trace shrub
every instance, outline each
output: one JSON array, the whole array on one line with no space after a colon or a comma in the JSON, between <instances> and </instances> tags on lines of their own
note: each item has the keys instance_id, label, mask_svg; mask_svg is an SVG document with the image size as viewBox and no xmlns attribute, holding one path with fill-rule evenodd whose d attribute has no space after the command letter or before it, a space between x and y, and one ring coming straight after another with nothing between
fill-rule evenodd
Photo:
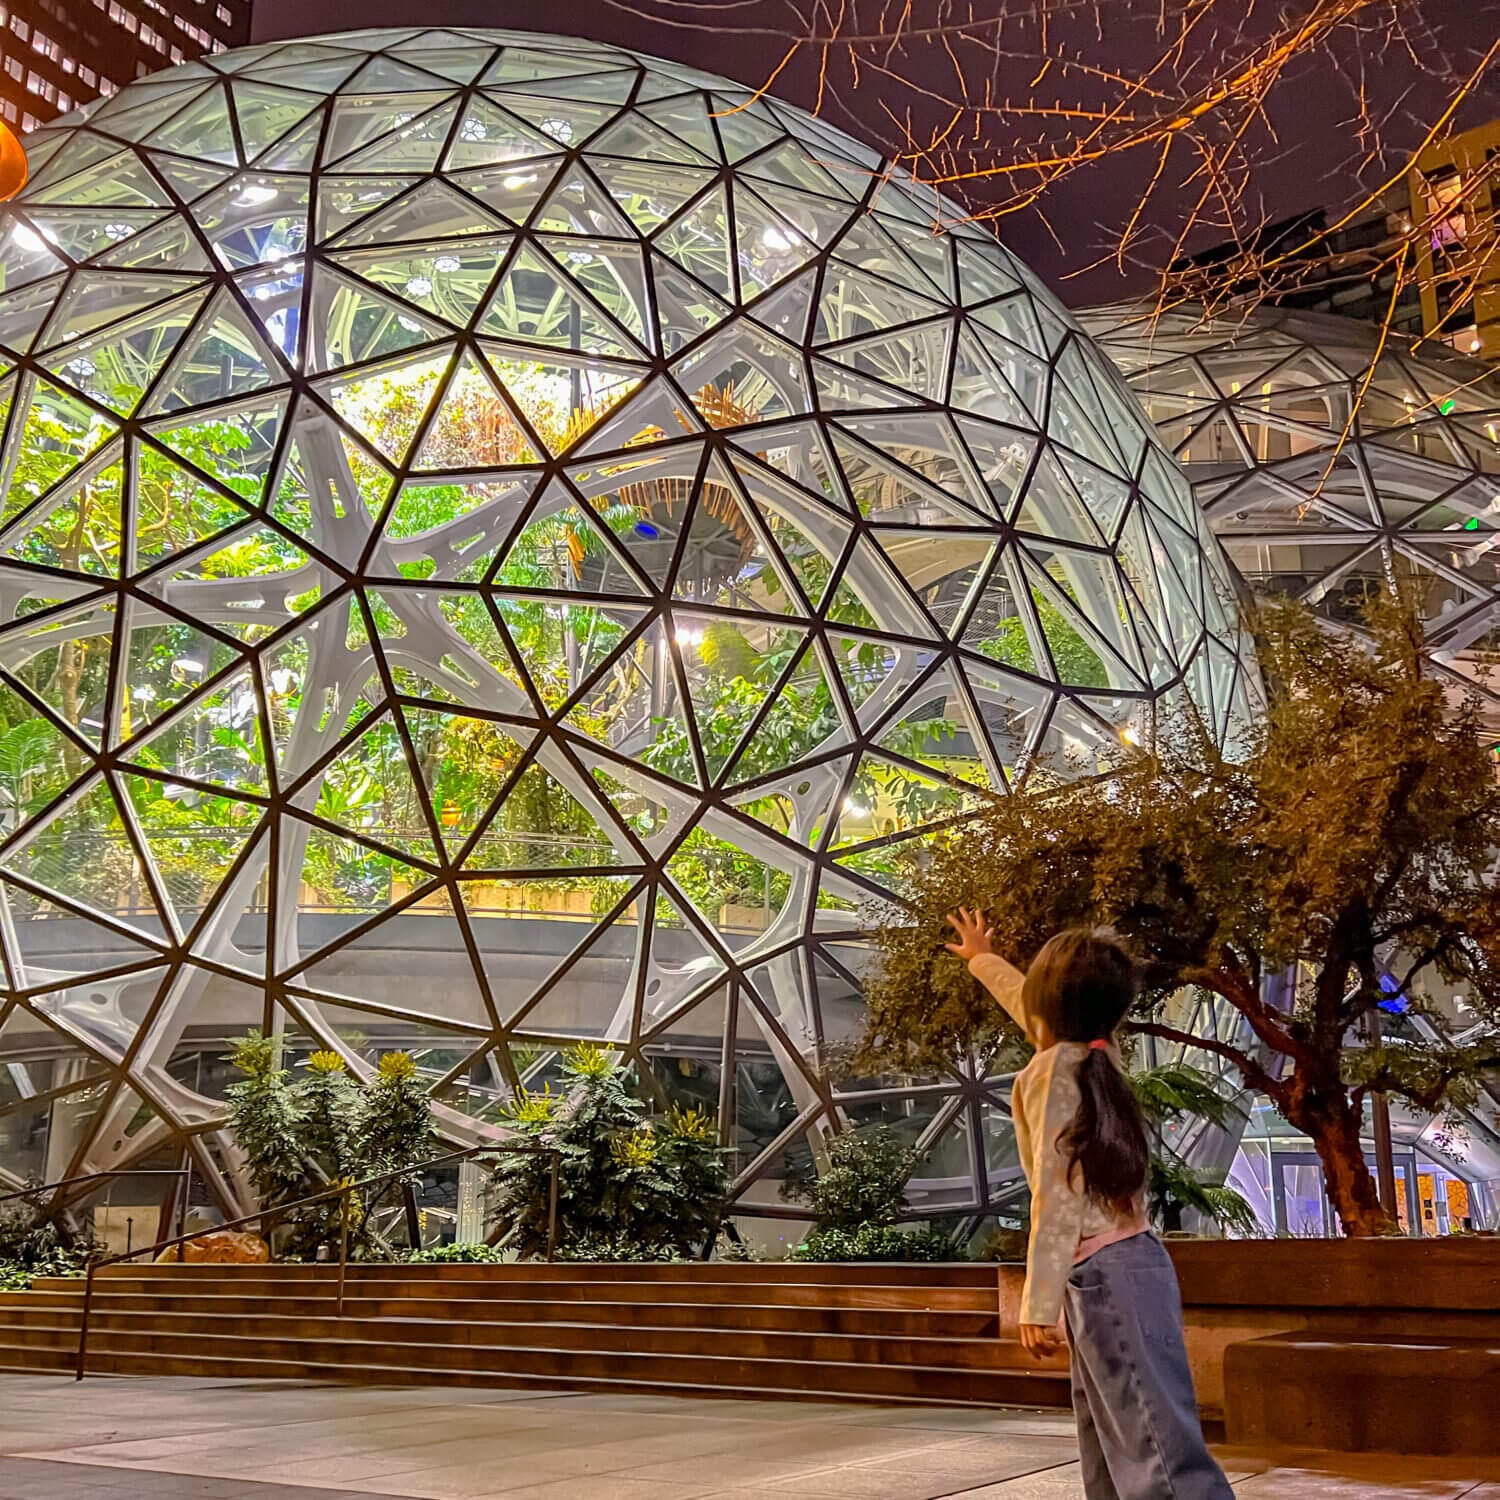
<instances>
[{"instance_id":1,"label":"shrub","mask_svg":"<svg viewBox=\"0 0 1500 1500\"><path fill-rule=\"evenodd\" d=\"M791 1259L799 1261L837 1262L841 1261L938 1262L963 1258L953 1237L945 1232L931 1228L905 1231L889 1225L866 1223L853 1230L822 1228L813 1230L805 1241L792 1252Z\"/></svg>"},{"instance_id":2,"label":"shrub","mask_svg":"<svg viewBox=\"0 0 1500 1500\"><path fill-rule=\"evenodd\" d=\"M897 1221L904 1203L905 1187L918 1161L915 1152L901 1143L887 1127L882 1126L863 1132L850 1132L834 1137L828 1145L828 1165L824 1172L812 1181L789 1186L786 1196L808 1203L818 1228L853 1231L867 1225L891 1225Z\"/></svg>"},{"instance_id":3,"label":"shrub","mask_svg":"<svg viewBox=\"0 0 1500 1500\"><path fill-rule=\"evenodd\" d=\"M504 1259L504 1252L496 1247L475 1243L452 1243L418 1250L406 1257L409 1264L475 1264L498 1263Z\"/></svg>"},{"instance_id":4,"label":"shrub","mask_svg":"<svg viewBox=\"0 0 1500 1500\"><path fill-rule=\"evenodd\" d=\"M582 1043L563 1055L564 1091L558 1094L518 1092L504 1118L522 1140L559 1153L558 1254L566 1258L649 1259L688 1256L717 1236L729 1179L713 1120L698 1110L673 1110L663 1117L650 1119L646 1105L631 1093L631 1074L600 1047ZM492 1177L492 1196L505 1229L503 1244L527 1258L544 1254L547 1242L551 1157L540 1154L502 1156Z\"/></svg>"},{"instance_id":5,"label":"shrub","mask_svg":"<svg viewBox=\"0 0 1500 1500\"><path fill-rule=\"evenodd\" d=\"M412 1169L426 1152L431 1127L430 1105L409 1053L385 1053L368 1085L351 1078L342 1055L330 1050L314 1051L297 1077L281 1066L279 1041L253 1031L238 1039L230 1061L246 1077L227 1089L229 1130L242 1154L263 1209L274 1210L342 1181L358 1181L386 1171ZM293 1259L313 1259L321 1246L336 1247L342 1239L342 1200L332 1195L324 1201L294 1209L274 1221L267 1235L280 1255ZM376 1228L360 1193L351 1201L350 1250L359 1259L391 1258L391 1248Z\"/></svg>"}]
</instances>

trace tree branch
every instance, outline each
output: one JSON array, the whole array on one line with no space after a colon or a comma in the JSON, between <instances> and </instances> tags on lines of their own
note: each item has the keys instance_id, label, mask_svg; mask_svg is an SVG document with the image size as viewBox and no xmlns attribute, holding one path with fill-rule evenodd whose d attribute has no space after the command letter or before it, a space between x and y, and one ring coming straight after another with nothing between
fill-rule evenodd
<instances>
[{"instance_id":1,"label":"tree branch","mask_svg":"<svg viewBox=\"0 0 1500 1500\"><path fill-rule=\"evenodd\" d=\"M1281 1087L1261 1065L1245 1052L1215 1038L1201 1037L1162 1022L1128 1022L1126 1029L1133 1034L1151 1036L1191 1048L1197 1048L1223 1058L1239 1071L1246 1085L1275 1098Z\"/></svg>"}]
</instances>

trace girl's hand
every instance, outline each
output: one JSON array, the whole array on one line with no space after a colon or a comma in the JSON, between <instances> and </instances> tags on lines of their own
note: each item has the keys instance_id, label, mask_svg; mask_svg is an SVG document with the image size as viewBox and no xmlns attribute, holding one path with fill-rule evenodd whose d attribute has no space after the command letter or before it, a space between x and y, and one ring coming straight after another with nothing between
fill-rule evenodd
<instances>
[{"instance_id":1,"label":"girl's hand","mask_svg":"<svg viewBox=\"0 0 1500 1500\"><path fill-rule=\"evenodd\" d=\"M982 913L965 908L960 908L947 914L947 919L957 934L959 941L945 944L946 949L967 961L978 955L994 952L992 928L987 927Z\"/></svg>"},{"instance_id":2,"label":"girl's hand","mask_svg":"<svg viewBox=\"0 0 1500 1500\"><path fill-rule=\"evenodd\" d=\"M1035 1359L1042 1360L1061 1351L1065 1346L1065 1340L1059 1327L1022 1323L1019 1328L1019 1340L1023 1348Z\"/></svg>"}]
</instances>

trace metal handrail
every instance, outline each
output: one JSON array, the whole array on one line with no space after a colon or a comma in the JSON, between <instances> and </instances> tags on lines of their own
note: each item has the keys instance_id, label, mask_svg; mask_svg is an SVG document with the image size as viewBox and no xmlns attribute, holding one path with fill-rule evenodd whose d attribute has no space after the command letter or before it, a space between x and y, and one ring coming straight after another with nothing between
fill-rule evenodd
<instances>
[{"instance_id":1,"label":"metal handrail","mask_svg":"<svg viewBox=\"0 0 1500 1500\"><path fill-rule=\"evenodd\" d=\"M86 1174L39 1184L0 1196L0 1204L21 1199L29 1198L52 1190L74 1186L88 1182L126 1176L157 1176L188 1177L192 1175L192 1168L172 1169L140 1169L126 1167Z\"/></svg>"},{"instance_id":2,"label":"metal handrail","mask_svg":"<svg viewBox=\"0 0 1500 1500\"><path fill-rule=\"evenodd\" d=\"M551 1159L546 1261L553 1262L556 1246L561 1154L556 1148L495 1143L467 1148L406 1167L388 1170L358 1181L339 1182L301 1199L264 1209L231 1221L210 1226L120 1254L89 1261L86 1270L75 1379L81 1382L86 1372L87 1340L96 1271L104 1266L118 1264L187 1244L194 1240L337 1197L341 1199L340 1252L335 1315L341 1319L344 1314L349 1232L352 1195L357 1191L382 1181L388 1185L444 1164L487 1154L544 1155Z\"/></svg>"}]
</instances>

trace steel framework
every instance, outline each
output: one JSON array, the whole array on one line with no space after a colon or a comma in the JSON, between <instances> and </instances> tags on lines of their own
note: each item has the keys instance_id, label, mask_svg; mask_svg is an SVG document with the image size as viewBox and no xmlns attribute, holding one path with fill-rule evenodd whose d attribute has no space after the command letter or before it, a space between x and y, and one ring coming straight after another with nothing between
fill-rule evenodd
<instances>
[{"instance_id":1,"label":"steel framework","mask_svg":"<svg viewBox=\"0 0 1500 1500\"><path fill-rule=\"evenodd\" d=\"M1223 732L1248 701L1226 562L1119 376L1032 275L988 235L890 173L877 155L809 116L706 74L599 45L500 32L388 30L241 49L145 79L28 140L33 179L2 217L0 521L0 902L5 968L0 1027L0 1165L55 1174L142 1161L182 1140L231 1184L235 1165L221 1137L222 1041L250 1023L281 1031L290 1055L333 1046L363 1071L383 1046L410 1046L431 1081L444 1133L463 1145L492 1138L512 1089L548 1079L561 1044L587 1038L622 1049L663 1098L705 1103L736 1153L741 1208L777 1214L776 1184L808 1160L816 1132L888 1118L931 1149L916 1206L982 1214L1018 1183L1002 1081L974 1075L837 1082L828 1061L859 1027L862 911L892 897L903 859L930 832L1036 780L1086 770L1166 701L1188 693Z\"/></svg>"}]
</instances>

